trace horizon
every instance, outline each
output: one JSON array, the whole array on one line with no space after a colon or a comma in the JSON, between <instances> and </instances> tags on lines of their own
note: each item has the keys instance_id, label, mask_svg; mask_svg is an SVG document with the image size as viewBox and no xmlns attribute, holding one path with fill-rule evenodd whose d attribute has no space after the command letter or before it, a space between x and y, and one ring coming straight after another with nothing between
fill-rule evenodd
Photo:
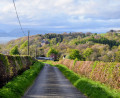
<instances>
[{"instance_id":1,"label":"horizon","mask_svg":"<svg viewBox=\"0 0 120 98\"><path fill-rule=\"evenodd\" d=\"M26 37L28 35L24 36L15 36L17 37L13 36L5 36L1 37L0 35L0 44L5 44L12 40L14 40L24 37ZM61 33L53 33L56 34L61 34L68 33L66 34L73 33L84 33L82 34L90 33L95 34L95 33L89 32L63 32ZM40 34L41 35L50 34L54 34L51 32L49 33L43 33L45 34L41 33L42 34L38 33L34 34L33 33L29 35L30 36L34 36ZM97 33L98 34L106 34L108 32L104 33ZM118 33L120 32L115 31ZM111 32L111 31L110 30L110 32ZM21 34L22 34L22 33L21 32Z\"/></svg>"}]
</instances>

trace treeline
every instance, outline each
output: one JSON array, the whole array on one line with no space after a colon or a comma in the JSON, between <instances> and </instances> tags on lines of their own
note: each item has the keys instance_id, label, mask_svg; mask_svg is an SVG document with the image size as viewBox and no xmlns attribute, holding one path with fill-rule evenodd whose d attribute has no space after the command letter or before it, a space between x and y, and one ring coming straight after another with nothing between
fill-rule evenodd
<instances>
[{"instance_id":1,"label":"treeline","mask_svg":"<svg viewBox=\"0 0 120 98\"><path fill-rule=\"evenodd\" d=\"M87 39L77 41L73 42L77 45L82 44L88 43L87 42L91 41L95 43L106 44L108 44L110 47L111 48L114 46L119 46L120 44L120 42L118 42L114 40L110 40L104 37L98 38L98 39L93 37L92 35L92 37Z\"/></svg>"},{"instance_id":2,"label":"treeline","mask_svg":"<svg viewBox=\"0 0 120 98\"><path fill-rule=\"evenodd\" d=\"M56 42L59 43L57 42L62 42L64 40L62 39L67 39L70 40L78 37L78 36L82 38L84 38L84 37L92 35L92 33L86 33L78 32L70 33L72 32L68 33L64 32L63 34L57 34L53 33L45 34L44 37L45 39L49 39L50 40L56 38ZM70 39L68 39L68 38L69 38Z\"/></svg>"},{"instance_id":3,"label":"treeline","mask_svg":"<svg viewBox=\"0 0 120 98\"><path fill-rule=\"evenodd\" d=\"M96 39L93 37L89 39L88 40L88 41L92 41L96 43L104 44L108 44L110 47L111 48L114 46L119 46L120 44L120 42L118 42L114 40L110 40L104 37L99 38L101 39Z\"/></svg>"}]
</instances>

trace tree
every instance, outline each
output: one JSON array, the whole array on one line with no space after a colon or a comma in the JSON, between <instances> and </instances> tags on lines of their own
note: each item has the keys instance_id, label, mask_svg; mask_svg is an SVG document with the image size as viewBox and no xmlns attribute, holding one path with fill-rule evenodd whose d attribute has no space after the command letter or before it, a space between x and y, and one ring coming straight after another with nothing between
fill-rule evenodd
<instances>
[{"instance_id":1,"label":"tree","mask_svg":"<svg viewBox=\"0 0 120 98\"><path fill-rule=\"evenodd\" d=\"M47 57L51 57L50 56L54 58L54 60L57 60L58 51L56 49L52 48L50 48L47 54Z\"/></svg>"},{"instance_id":2,"label":"tree","mask_svg":"<svg viewBox=\"0 0 120 98\"><path fill-rule=\"evenodd\" d=\"M88 49L84 50L83 55L86 59L93 53L93 49L89 48L86 48Z\"/></svg>"},{"instance_id":3,"label":"tree","mask_svg":"<svg viewBox=\"0 0 120 98\"><path fill-rule=\"evenodd\" d=\"M57 43L56 38L52 38L50 42L52 45L56 45Z\"/></svg>"},{"instance_id":4,"label":"tree","mask_svg":"<svg viewBox=\"0 0 120 98\"><path fill-rule=\"evenodd\" d=\"M22 49L28 46L28 41L25 41L20 47L20 49Z\"/></svg>"},{"instance_id":5,"label":"tree","mask_svg":"<svg viewBox=\"0 0 120 98\"><path fill-rule=\"evenodd\" d=\"M75 59L80 60L82 60L82 56L80 54L79 50L75 49L71 50L71 51L69 56L71 60L72 59L75 60Z\"/></svg>"},{"instance_id":6,"label":"tree","mask_svg":"<svg viewBox=\"0 0 120 98\"><path fill-rule=\"evenodd\" d=\"M116 55L115 60L116 62L120 62L120 50L119 50L114 54Z\"/></svg>"},{"instance_id":7,"label":"tree","mask_svg":"<svg viewBox=\"0 0 120 98\"><path fill-rule=\"evenodd\" d=\"M18 50L18 46L17 45L13 47L10 51L10 55L19 55L20 54Z\"/></svg>"}]
</instances>

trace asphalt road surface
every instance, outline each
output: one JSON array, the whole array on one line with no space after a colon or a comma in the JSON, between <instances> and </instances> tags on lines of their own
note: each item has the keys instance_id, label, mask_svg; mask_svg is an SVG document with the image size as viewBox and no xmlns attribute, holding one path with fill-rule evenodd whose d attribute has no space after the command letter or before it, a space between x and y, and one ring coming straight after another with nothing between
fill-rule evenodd
<instances>
[{"instance_id":1,"label":"asphalt road surface","mask_svg":"<svg viewBox=\"0 0 120 98\"><path fill-rule=\"evenodd\" d=\"M68 79L65 78L63 74L59 71L59 69L55 67L52 67L49 65L47 63L39 74L37 78L33 84L26 92L22 98L88 98L86 97L71 84Z\"/></svg>"}]
</instances>

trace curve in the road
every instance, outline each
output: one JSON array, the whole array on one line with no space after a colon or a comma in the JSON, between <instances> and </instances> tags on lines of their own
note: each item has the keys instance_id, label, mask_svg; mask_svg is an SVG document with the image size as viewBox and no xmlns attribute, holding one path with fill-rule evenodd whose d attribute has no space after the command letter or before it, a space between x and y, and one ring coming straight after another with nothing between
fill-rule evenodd
<instances>
[{"instance_id":1,"label":"curve in the road","mask_svg":"<svg viewBox=\"0 0 120 98\"><path fill-rule=\"evenodd\" d=\"M28 90L24 95L22 98L88 98L85 96L72 85L64 76L58 69L58 68L50 66L51 65L46 64L43 69L38 76L34 83Z\"/></svg>"}]
</instances>

